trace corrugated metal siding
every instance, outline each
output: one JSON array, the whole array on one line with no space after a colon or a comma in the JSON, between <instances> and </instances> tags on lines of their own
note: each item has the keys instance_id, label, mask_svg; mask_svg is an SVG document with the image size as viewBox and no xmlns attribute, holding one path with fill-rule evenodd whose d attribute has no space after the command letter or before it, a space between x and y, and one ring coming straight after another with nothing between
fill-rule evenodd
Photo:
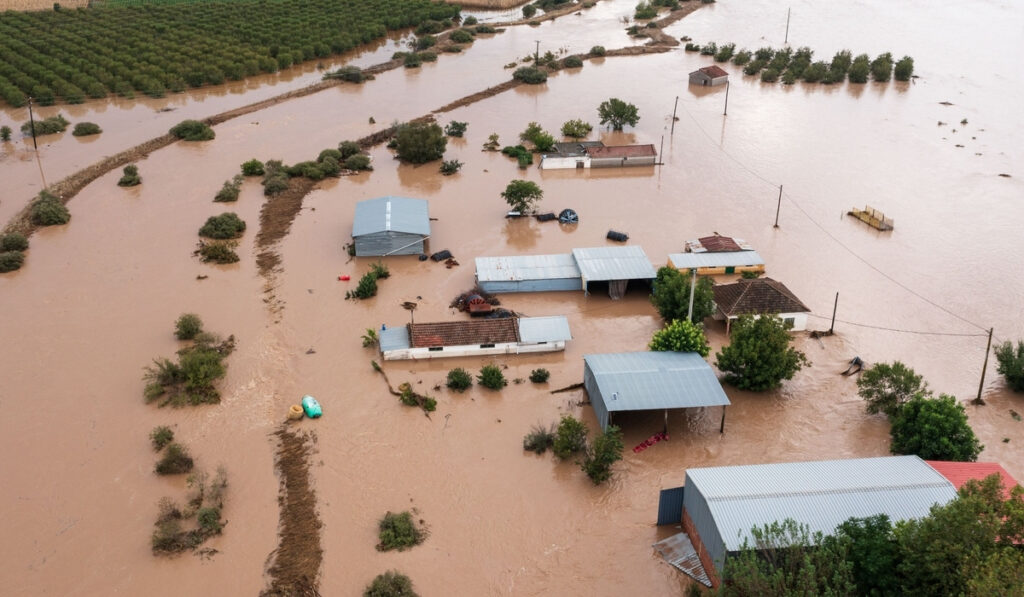
<instances>
[{"instance_id":1,"label":"corrugated metal siding","mask_svg":"<svg viewBox=\"0 0 1024 597\"><path fill-rule=\"evenodd\" d=\"M673 253L668 256L669 261L676 269L688 269L714 267L738 267L758 265L764 265L764 261L756 251L736 251L734 252L708 253Z\"/></svg>"},{"instance_id":2,"label":"corrugated metal siding","mask_svg":"<svg viewBox=\"0 0 1024 597\"><path fill-rule=\"evenodd\" d=\"M577 281L577 289L582 288L579 281L581 274L573 255L568 254L546 255L490 257L477 257L475 260L477 281L482 282L515 281L562 281L573 279Z\"/></svg>"},{"instance_id":3,"label":"corrugated metal siding","mask_svg":"<svg viewBox=\"0 0 1024 597\"><path fill-rule=\"evenodd\" d=\"M572 339L567 318L563 316L551 316L547 317L518 318L520 343L535 343L564 341Z\"/></svg>"},{"instance_id":4,"label":"corrugated metal siding","mask_svg":"<svg viewBox=\"0 0 1024 597\"><path fill-rule=\"evenodd\" d=\"M479 282L481 289L491 294L510 293L537 292L566 291L577 291L582 289L582 283L579 277L568 279L533 280L519 281L501 281Z\"/></svg>"},{"instance_id":5,"label":"corrugated metal siding","mask_svg":"<svg viewBox=\"0 0 1024 597\"><path fill-rule=\"evenodd\" d=\"M691 493L704 499L728 551L737 551L752 527L790 518L808 526L812 532L831 533L838 524L849 518L886 514L894 521L925 517L932 505L946 503L956 497L956 490L950 482L915 455L873 458L691 469L687 472L687 502Z\"/></svg>"},{"instance_id":6,"label":"corrugated metal siding","mask_svg":"<svg viewBox=\"0 0 1024 597\"><path fill-rule=\"evenodd\" d=\"M388 196L362 201L356 204L353 226L353 238L382 231L391 231L425 236L430 234L429 205L427 200Z\"/></svg>"},{"instance_id":7,"label":"corrugated metal siding","mask_svg":"<svg viewBox=\"0 0 1024 597\"><path fill-rule=\"evenodd\" d=\"M638 246L625 246L623 247L604 247L573 249L572 254L581 273L585 282L616 280L652 279L656 278L656 272L642 248Z\"/></svg>"},{"instance_id":8,"label":"corrugated metal siding","mask_svg":"<svg viewBox=\"0 0 1024 597\"><path fill-rule=\"evenodd\" d=\"M659 503L657 525L677 524L681 522L684 497L685 486L681 487L661 490L659 497Z\"/></svg>"},{"instance_id":9,"label":"corrugated metal siding","mask_svg":"<svg viewBox=\"0 0 1024 597\"><path fill-rule=\"evenodd\" d=\"M394 350L409 349L411 345L408 329L406 326L397 326L399 327L388 328L379 332L379 343L381 352Z\"/></svg>"},{"instance_id":10,"label":"corrugated metal siding","mask_svg":"<svg viewBox=\"0 0 1024 597\"><path fill-rule=\"evenodd\" d=\"M382 231L357 237L354 237L356 256L412 255L418 255L424 253L424 241L422 236L414 234Z\"/></svg>"},{"instance_id":11,"label":"corrugated metal siding","mask_svg":"<svg viewBox=\"0 0 1024 597\"><path fill-rule=\"evenodd\" d=\"M601 393L589 364L585 360L584 369L584 386L593 408L599 423L602 429L606 429L608 424L608 411L604 402L604 398Z\"/></svg>"},{"instance_id":12,"label":"corrugated metal siding","mask_svg":"<svg viewBox=\"0 0 1024 597\"><path fill-rule=\"evenodd\" d=\"M692 521L701 541L715 565L716 569L720 572L723 568L727 551L721 534L704 495L700 491L701 487L692 480L688 471L685 479L684 508Z\"/></svg>"},{"instance_id":13,"label":"corrugated metal siding","mask_svg":"<svg viewBox=\"0 0 1024 597\"><path fill-rule=\"evenodd\" d=\"M604 399L604 407L610 411L622 411L664 409L726 405L730 403L711 367L696 353L660 352L634 352L590 355L584 355L585 363L589 368Z\"/></svg>"}]
</instances>

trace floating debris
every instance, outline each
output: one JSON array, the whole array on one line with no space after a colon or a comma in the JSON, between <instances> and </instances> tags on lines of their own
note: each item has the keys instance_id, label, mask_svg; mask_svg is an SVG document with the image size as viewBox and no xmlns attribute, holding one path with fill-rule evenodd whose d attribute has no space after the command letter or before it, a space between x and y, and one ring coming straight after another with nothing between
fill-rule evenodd
<instances>
[{"instance_id":1,"label":"floating debris","mask_svg":"<svg viewBox=\"0 0 1024 597\"><path fill-rule=\"evenodd\" d=\"M886 218L883 213L867 205L864 210L854 208L847 213L857 218L867 224L881 231L888 231L894 229L894 221L890 218Z\"/></svg>"}]
</instances>

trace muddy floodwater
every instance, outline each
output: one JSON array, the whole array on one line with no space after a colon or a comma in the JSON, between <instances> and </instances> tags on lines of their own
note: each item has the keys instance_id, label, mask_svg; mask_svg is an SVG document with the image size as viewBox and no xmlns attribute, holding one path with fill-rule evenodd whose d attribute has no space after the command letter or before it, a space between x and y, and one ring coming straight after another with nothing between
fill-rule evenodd
<instances>
[{"instance_id":1,"label":"muddy floodwater","mask_svg":"<svg viewBox=\"0 0 1024 597\"><path fill-rule=\"evenodd\" d=\"M1024 166L1017 53L1024 44L1024 6L1011 2L946 3L869 1L840 6L794 1L788 41L828 60L837 49L915 57L914 82L839 86L763 84L732 67L727 116L722 116L726 91L688 88L687 73L712 61L683 51L597 60L553 76L543 86L519 87L437 117L470 123L465 138L450 140L446 157L466 163L458 175L443 178L435 165L400 165L383 145L372 150L374 171L319 183L279 247L281 267L269 282L254 265L262 188L248 179L236 205L213 204L212 195L251 157L298 162L338 143L423 114L510 77L503 65L533 51L632 46L621 21L636 2L613 0L536 27L514 27L419 69L389 71L363 86L338 86L219 124L213 142L171 144L138 162L142 186L117 188L119 170L100 177L70 201L71 224L36 232L22 271L0 275L0 488L0 593L17 595L254 595L266 586L265 566L279 539L273 432L304 393L318 397L325 415L297 425L317 433L312 471L323 528L322 595L357 595L376 574L395 568L409 575L421 595L682 595L688 580L653 554L650 545L675 529L655 527L659 489L680 486L688 467L887 455L888 423L865 414L853 380L837 375L855 355L870 363L900 359L924 375L932 388L963 400L988 460L1024 480L1024 426L1010 412L1024 412L1024 397L1009 392L990 361L981 406L974 405L990 326L997 342L1024 337L1020 300L1024 293ZM635 455L630 448L662 428L662 413L623 415L626 452L609 483L596 488L575 465L523 452L520 441L531 426L571 413L598 427L582 392L549 393L582 380L583 354L643 349L661 322L642 291L619 300L573 292L500 296L503 306L531 316L567 315L574 336L563 353L384 364L392 384L407 381L439 401L430 418L391 397L359 339L366 329L409 322L403 301L417 302L416 321L459 320L448 302L473 284L473 258L605 246L608 229L626 231L658 267L687 240L717 232L746 239L766 259L768 276L782 281L812 309L811 328L827 330L838 291L836 334L818 341L799 333L795 341L813 363L778 391L755 395L724 386L732 403L721 435L716 411L704 417L670 413L669 439ZM105 132L95 140L50 136L40 149L49 182L160 133L183 118L207 116L309 84L320 77L311 64L306 71L155 100L121 100L41 109L99 123ZM554 132L570 117L597 123L596 105L614 95L639 106L640 124L616 135L596 128L592 137L615 143L654 143L665 165L623 170L521 172L508 157L479 150L492 131L510 145L531 120ZM154 475L148 432L156 425L171 425L205 470L224 464L229 478L224 534L208 542L212 557L155 558L148 547L160 497L184 498L184 480ZM431 251L450 249L461 266L391 257L377 297L356 303L343 297L373 261L346 257L355 202L386 194L430 199ZM173 410L144 404L141 373L152 358L174 354L173 320L182 312L198 312L210 331L237 337L219 405ZM784 43L786 11L775 2L721 0L670 26L666 33L753 48ZM0 144L0 214L6 222L41 186L31 144ZM204 219L231 209L249 223L234 266L205 266L192 257ZM514 178L532 179L544 188L543 210L576 209L578 226L505 219L500 191ZM454 366L476 371L490 361L505 367L508 379L524 379L538 366L552 371L549 384L512 383L502 391L434 389ZM377 521L386 511L414 510L431 532L425 544L403 553L375 551ZM880 233L842 214L868 203L895 219L895 231ZM401 42L399 35L350 58L368 64L386 60ZM724 327L711 323L708 331L714 349L726 342ZM25 111L4 108L0 122L21 125Z\"/></svg>"}]
</instances>

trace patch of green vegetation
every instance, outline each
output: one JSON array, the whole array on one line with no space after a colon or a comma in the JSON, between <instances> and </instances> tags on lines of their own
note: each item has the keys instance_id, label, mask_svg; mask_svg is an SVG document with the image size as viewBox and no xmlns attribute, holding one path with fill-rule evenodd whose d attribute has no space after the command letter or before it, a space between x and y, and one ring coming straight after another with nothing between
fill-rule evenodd
<instances>
[{"instance_id":1,"label":"patch of green vegetation","mask_svg":"<svg viewBox=\"0 0 1024 597\"><path fill-rule=\"evenodd\" d=\"M156 529L151 536L151 547L154 555L168 555L196 549L210 537L221 534L226 524L222 517L224 498L227 487L227 473L223 467L219 467L212 482L208 480L208 475L202 471L195 472L188 477L187 484L190 490L187 502L182 506L167 498L162 498L158 505L159 513L155 523Z\"/></svg>"},{"instance_id":2,"label":"patch of green vegetation","mask_svg":"<svg viewBox=\"0 0 1024 597\"><path fill-rule=\"evenodd\" d=\"M265 174L264 164L260 161L254 158L241 164L241 171L244 176L256 176Z\"/></svg>"},{"instance_id":3,"label":"patch of green vegetation","mask_svg":"<svg viewBox=\"0 0 1024 597\"><path fill-rule=\"evenodd\" d=\"M447 136L454 137L463 137L464 134L468 127L468 122L454 121L454 120L444 127L444 131Z\"/></svg>"},{"instance_id":4,"label":"patch of green vegetation","mask_svg":"<svg viewBox=\"0 0 1024 597\"><path fill-rule=\"evenodd\" d=\"M446 176L452 175L458 172L464 164L460 161L456 159L454 160L443 160L439 169L440 173Z\"/></svg>"},{"instance_id":5,"label":"patch of green vegetation","mask_svg":"<svg viewBox=\"0 0 1024 597\"><path fill-rule=\"evenodd\" d=\"M72 133L73 136L88 136L102 133L102 129L97 124L89 122L79 122L74 126Z\"/></svg>"},{"instance_id":6,"label":"patch of green vegetation","mask_svg":"<svg viewBox=\"0 0 1024 597\"><path fill-rule=\"evenodd\" d=\"M169 427L163 426L158 426L153 429L149 435L154 450L158 452L173 441L174 437L174 433Z\"/></svg>"},{"instance_id":7,"label":"patch of green vegetation","mask_svg":"<svg viewBox=\"0 0 1024 597\"><path fill-rule=\"evenodd\" d=\"M561 418L556 430L552 448L555 454L559 459L564 460L585 449L588 429L582 422L571 415L565 414Z\"/></svg>"},{"instance_id":8,"label":"patch of green vegetation","mask_svg":"<svg viewBox=\"0 0 1024 597\"><path fill-rule=\"evenodd\" d=\"M239 218L237 214L233 212L226 212L216 216L211 216L199 230L199 235L203 237L223 240L237 238L241 236L246 228L245 222Z\"/></svg>"},{"instance_id":9,"label":"patch of green vegetation","mask_svg":"<svg viewBox=\"0 0 1024 597\"><path fill-rule=\"evenodd\" d=\"M229 336L227 340L222 341L217 336L207 333L198 333L192 344L177 351L177 363L165 358L155 359L153 365L146 367L143 379L147 384L144 391L146 402L158 402L160 407L168 405L176 407L209 403L219 403L220 395L214 384L226 374L226 365L222 362L234 349L234 336Z\"/></svg>"},{"instance_id":10,"label":"patch of green vegetation","mask_svg":"<svg viewBox=\"0 0 1024 597\"><path fill-rule=\"evenodd\" d=\"M446 387L455 391L462 392L471 387L473 381L472 376L469 372L462 368L455 368L448 372L447 376Z\"/></svg>"},{"instance_id":11,"label":"patch of green vegetation","mask_svg":"<svg viewBox=\"0 0 1024 597\"><path fill-rule=\"evenodd\" d=\"M21 127L22 134L36 137L45 135L54 134L65 131L70 122L64 118L60 113L58 115L35 121L34 126L32 121L25 122Z\"/></svg>"},{"instance_id":12,"label":"patch of green vegetation","mask_svg":"<svg viewBox=\"0 0 1024 597\"><path fill-rule=\"evenodd\" d=\"M241 260L235 250L237 243L233 241L218 241L208 242L200 241L199 248L197 252L202 262L207 263L227 264L236 263Z\"/></svg>"},{"instance_id":13,"label":"patch of green vegetation","mask_svg":"<svg viewBox=\"0 0 1024 597\"><path fill-rule=\"evenodd\" d=\"M0 253L0 273L4 273L20 269L24 263L24 254L20 251L4 251Z\"/></svg>"},{"instance_id":14,"label":"patch of green vegetation","mask_svg":"<svg viewBox=\"0 0 1024 597\"><path fill-rule=\"evenodd\" d=\"M231 180L225 181L222 187L216 194L213 201L216 202L233 202L237 201L240 194L241 186L244 180L243 175L235 175Z\"/></svg>"},{"instance_id":15,"label":"patch of green vegetation","mask_svg":"<svg viewBox=\"0 0 1024 597\"><path fill-rule=\"evenodd\" d=\"M479 384L491 390L499 390L506 386L508 383L500 367L493 365L485 365L481 370L477 378Z\"/></svg>"},{"instance_id":16,"label":"patch of green vegetation","mask_svg":"<svg viewBox=\"0 0 1024 597\"><path fill-rule=\"evenodd\" d=\"M141 184L141 178L138 173L137 165L131 164L124 167L123 171L123 175L118 182L118 186L127 187L136 186Z\"/></svg>"},{"instance_id":17,"label":"patch of green vegetation","mask_svg":"<svg viewBox=\"0 0 1024 597\"><path fill-rule=\"evenodd\" d=\"M393 550L403 551L420 544L426 539L426 532L417 526L409 510L398 513L387 512L378 524L379 532L379 542L375 548L379 551L386 551Z\"/></svg>"},{"instance_id":18,"label":"patch of green vegetation","mask_svg":"<svg viewBox=\"0 0 1024 597\"><path fill-rule=\"evenodd\" d=\"M197 314L191 313L184 313L175 322L175 337L180 340L193 340L198 334L202 332L203 324L201 319Z\"/></svg>"},{"instance_id":19,"label":"patch of green vegetation","mask_svg":"<svg viewBox=\"0 0 1024 597\"><path fill-rule=\"evenodd\" d=\"M13 232L0 236L0 252L17 251L23 251L27 250L29 245L28 240L23 234L17 232Z\"/></svg>"},{"instance_id":20,"label":"patch of green vegetation","mask_svg":"<svg viewBox=\"0 0 1024 597\"><path fill-rule=\"evenodd\" d=\"M358 66L346 65L334 71L326 73L323 77L325 79L337 79L348 82L357 83L361 83L368 79L368 78Z\"/></svg>"},{"instance_id":21,"label":"patch of green vegetation","mask_svg":"<svg viewBox=\"0 0 1024 597\"><path fill-rule=\"evenodd\" d=\"M550 376L550 372L546 369L542 368L538 368L531 371L529 378L531 382L536 383L543 383L547 382Z\"/></svg>"},{"instance_id":22,"label":"patch of green vegetation","mask_svg":"<svg viewBox=\"0 0 1024 597\"><path fill-rule=\"evenodd\" d=\"M513 79L528 84L538 84L545 83L547 79L547 73L543 70L539 68L530 66L532 67L521 67L515 70L513 74Z\"/></svg>"},{"instance_id":23,"label":"patch of green vegetation","mask_svg":"<svg viewBox=\"0 0 1024 597\"><path fill-rule=\"evenodd\" d=\"M172 127L169 131L171 135L179 139L189 141L205 141L215 139L215 132L210 126L202 122L194 120L185 120Z\"/></svg>"},{"instance_id":24,"label":"patch of green vegetation","mask_svg":"<svg viewBox=\"0 0 1024 597\"><path fill-rule=\"evenodd\" d=\"M396 571L388 571L377 576L373 580L366 588L363 593L363 597L419 597L417 593L413 590L413 586L409 577Z\"/></svg>"},{"instance_id":25,"label":"patch of green vegetation","mask_svg":"<svg viewBox=\"0 0 1024 597\"><path fill-rule=\"evenodd\" d=\"M523 438L523 449L538 454L542 454L552 447L555 439L554 426L546 427L540 424L537 424L532 427L530 432Z\"/></svg>"},{"instance_id":26,"label":"patch of green vegetation","mask_svg":"<svg viewBox=\"0 0 1024 597\"><path fill-rule=\"evenodd\" d=\"M189 472L193 469L194 461L185 447L181 444L172 442L167 445L160 460L156 463L155 472L161 475L184 474Z\"/></svg>"},{"instance_id":27,"label":"patch of green vegetation","mask_svg":"<svg viewBox=\"0 0 1024 597\"><path fill-rule=\"evenodd\" d=\"M436 400L429 396L420 394L414 391L410 383L406 382L399 385L399 399L405 406L415 406L419 407L426 413L432 412L436 410Z\"/></svg>"},{"instance_id":28,"label":"patch of green vegetation","mask_svg":"<svg viewBox=\"0 0 1024 597\"><path fill-rule=\"evenodd\" d=\"M587 448L580 463L581 468L594 483L598 485L610 479L612 474L611 467L614 462L621 460L623 451L622 434L620 428L614 425L609 425L605 431L599 434Z\"/></svg>"},{"instance_id":29,"label":"patch of green vegetation","mask_svg":"<svg viewBox=\"0 0 1024 597\"><path fill-rule=\"evenodd\" d=\"M62 225L68 223L71 217L70 213L60 199L46 191L41 191L37 199L32 205L30 212L31 221L35 224L41 226Z\"/></svg>"}]
</instances>

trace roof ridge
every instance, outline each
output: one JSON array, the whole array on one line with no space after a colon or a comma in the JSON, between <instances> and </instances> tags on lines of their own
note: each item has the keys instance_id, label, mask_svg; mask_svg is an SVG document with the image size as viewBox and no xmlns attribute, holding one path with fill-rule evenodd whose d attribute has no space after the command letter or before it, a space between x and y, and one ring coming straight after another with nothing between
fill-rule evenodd
<instances>
[{"instance_id":1,"label":"roof ridge","mask_svg":"<svg viewBox=\"0 0 1024 597\"><path fill-rule=\"evenodd\" d=\"M739 494L709 497L705 494L705 499L709 502L720 502L749 499L780 498L817 495L835 495L849 493L878 492L886 492L895 490L918 489L949 487L955 490L954 485L943 476L941 481L911 484L891 485L876 485L861 487L853 486L824 490L810 490L752 494Z\"/></svg>"}]
</instances>

